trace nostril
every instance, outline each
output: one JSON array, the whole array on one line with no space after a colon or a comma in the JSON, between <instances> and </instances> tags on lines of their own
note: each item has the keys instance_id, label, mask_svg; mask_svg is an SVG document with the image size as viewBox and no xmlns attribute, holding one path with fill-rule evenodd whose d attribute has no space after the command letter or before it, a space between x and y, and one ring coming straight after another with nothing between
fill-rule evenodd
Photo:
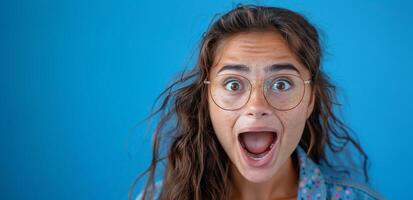
<instances>
[{"instance_id":1,"label":"nostril","mask_svg":"<svg viewBox=\"0 0 413 200\"><path fill-rule=\"evenodd\" d=\"M263 110L250 110L247 115L253 117L261 117L269 115L269 113L267 111Z\"/></svg>"}]
</instances>

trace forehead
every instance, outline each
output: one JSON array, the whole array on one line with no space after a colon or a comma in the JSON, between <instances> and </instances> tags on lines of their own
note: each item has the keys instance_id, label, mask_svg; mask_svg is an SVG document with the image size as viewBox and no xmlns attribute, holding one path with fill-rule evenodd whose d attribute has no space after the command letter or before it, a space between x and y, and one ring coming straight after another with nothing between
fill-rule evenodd
<instances>
[{"instance_id":1,"label":"forehead","mask_svg":"<svg viewBox=\"0 0 413 200\"><path fill-rule=\"evenodd\" d=\"M287 63L292 65L297 68L300 74L305 74L307 70L305 68L296 58L295 54L293 54L286 42L278 32L274 31L262 31L260 32L248 32L235 34L221 41L217 48L213 66L211 70L212 73L217 72L224 66L230 64L242 64L250 67L252 71L261 71L265 70L265 67L275 64L283 63L283 64Z\"/></svg>"}]
</instances>

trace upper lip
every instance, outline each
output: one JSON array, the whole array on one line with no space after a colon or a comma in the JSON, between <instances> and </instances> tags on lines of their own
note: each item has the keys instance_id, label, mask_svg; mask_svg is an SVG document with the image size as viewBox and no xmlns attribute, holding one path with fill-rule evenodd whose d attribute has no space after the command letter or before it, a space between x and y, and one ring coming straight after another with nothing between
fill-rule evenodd
<instances>
[{"instance_id":1,"label":"upper lip","mask_svg":"<svg viewBox=\"0 0 413 200\"><path fill-rule=\"evenodd\" d=\"M277 130L275 128L259 126L260 127L256 126L258 127L247 127L239 129L239 132L238 130L237 135L242 134L240 133L251 132L273 132L277 133Z\"/></svg>"}]
</instances>

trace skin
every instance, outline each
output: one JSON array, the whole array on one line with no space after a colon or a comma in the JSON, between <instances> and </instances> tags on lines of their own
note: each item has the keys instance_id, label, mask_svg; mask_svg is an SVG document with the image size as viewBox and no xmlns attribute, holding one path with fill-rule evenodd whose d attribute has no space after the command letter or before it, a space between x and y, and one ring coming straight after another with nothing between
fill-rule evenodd
<instances>
[{"instance_id":1,"label":"skin","mask_svg":"<svg viewBox=\"0 0 413 200\"><path fill-rule=\"evenodd\" d=\"M254 89L248 103L239 110L231 111L223 110L215 104L209 94L209 110L214 130L220 142L230 159L231 167L231 181L233 186L231 196L235 199L296 199L298 184L298 173L295 168L291 156L299 143L307 119L310 115L314 106L311 88L308 84L303 99L299 105L293 109L286 111L278 111L267 103L260 88ZM253 87L263 87L256 84L261 82L265 78L274 74L283 73L295 74L300 76L305 80L310 80L310 72L296 58L282 37L275 31L269 30L267 31L239 33L222 40L218 47L214 65L211 69L209 79L213 80L218 74L238 74L246 77L252 81ZM241 129L250 127L269 127L275 129L279 134L279 147L275 151L273 158L267 165L259 167L252 167L246 163L239 148L238 135ZM274 72L266 72L266 66L279 63L288 63L293 65L298 71L286 69ZM217 73L222 67L229 64L240 64L248 66L250 72L235 70L225 70Z\"/></svg>"}]
</instances>

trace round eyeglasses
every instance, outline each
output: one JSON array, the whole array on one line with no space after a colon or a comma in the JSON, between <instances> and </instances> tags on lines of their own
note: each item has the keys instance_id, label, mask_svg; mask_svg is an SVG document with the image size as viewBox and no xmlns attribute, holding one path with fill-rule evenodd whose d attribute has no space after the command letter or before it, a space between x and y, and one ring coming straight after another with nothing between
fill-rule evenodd
<instances>
[{"instance_id":1,"label":"round eyeglasses","mask_svg":"<svg viewBox=\"0 0 413 200\"><path fill-rule=\"evenodd\" d=\"M264 79L262 86L262 90L267 103L276 109L281 111L290 110L294 108L300 104L305 94L305 85L311 83L311 80L304 80L299 76L291 74L278 74ZM224 75L219 75L210 81L206 80L203 83L210 85L209 89L212 99L216 105L222 109L231 111L240 109L247 104L251 96L253 89L253 87L250 80L240 75L230 74L222 74Z\"/></svg>"}]
</instances>

